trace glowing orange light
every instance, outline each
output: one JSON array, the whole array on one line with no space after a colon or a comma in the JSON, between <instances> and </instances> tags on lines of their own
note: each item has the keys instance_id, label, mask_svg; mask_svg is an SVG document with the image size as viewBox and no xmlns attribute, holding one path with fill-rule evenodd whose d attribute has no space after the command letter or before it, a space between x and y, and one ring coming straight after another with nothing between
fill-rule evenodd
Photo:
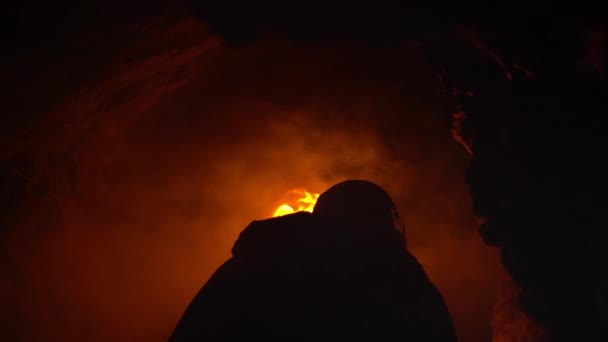
<instances>
[{"instance_id":1,"label":"glowing orange light","mask_svg":"<svg viewBox=\"0 0 608 342\"><path fill-rule=\"evenodd\" d=\"M276 217L302 211L312 212L315 204L320 194L310 192L300 189L294 189L289 192L290 197L293 197L294 199L280 205L275 211L272 217Z\"/></svg>"}]
</instances>

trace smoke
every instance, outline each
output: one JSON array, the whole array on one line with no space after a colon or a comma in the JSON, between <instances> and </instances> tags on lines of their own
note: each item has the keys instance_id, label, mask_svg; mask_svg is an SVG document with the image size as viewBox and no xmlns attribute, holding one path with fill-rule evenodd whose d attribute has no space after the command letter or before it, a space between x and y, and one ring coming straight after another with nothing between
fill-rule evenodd
<instances>
[{"instance_id":1,"label":"smoke","mask_svg":"<svg viewBox=\"0 0 608 342\"><path fill-rule=\"evenodd\" d=\"M462 175L469 156L450 138L449 125L440 118L432 73L413 49L405 46L383 51L356 44L337 46L297 46L281 40L265 41L241 48L226 47L197 21L186 17L178 22L142 29L131 46L39 116L28 130L13 134L4 141L4 159L24 182L21 200L1 238L7 254L2 255L3 303L1 339L14 340L121 341L166 339L193 295L229 254L233 241L251 220L270 217L279 198L291 188L302 187L317 193L346 178L365 178L383 185L392 194L406 224L409 246L445 296L461 340L489 340L491 309L496 297L498 261L492 250L485 248L477 236Z\"/></svg>"}]
</instances>

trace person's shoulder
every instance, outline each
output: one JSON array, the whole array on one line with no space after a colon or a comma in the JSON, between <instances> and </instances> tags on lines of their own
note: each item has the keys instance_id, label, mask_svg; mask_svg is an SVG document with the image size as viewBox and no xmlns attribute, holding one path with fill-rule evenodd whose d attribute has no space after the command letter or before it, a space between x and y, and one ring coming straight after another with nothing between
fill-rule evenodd
<instances>
[{"instance_id":1,"label":"person's shoulder","mask_svg":"<svg viewBox=\"0 0 608 342\"><path fill-rule=\"evenodd\" d=\"M313 214L305 212L296 213L268 219L252 221L240 234L232 250L233 255L249 254L251 252L259 253L261 251L275 251L308 239L308 237L314 235L315 231L319 230L322 224L321 220Z\"/></svg>"},{"instance_id":2,"label":"person's shoulder","mask_svg":"<svg viewBox=\"0 0 608 342\"><path fill-rule=\"evenodd\" d=\"M286 233L290 233L300 227L310 227L310 225L315 225L319 224L319 219L314 215L308 212L298 212L291 214L260 220L254 220L241 232L239 239L247 238L250 236L256 236L273 235Z\"/></svg>"},{"instance_id":3,"label":"person's shoulder","mask_svg":"<svg viewBox=\"0 0 608 342\"><path fill-rule=\"evenodd\" d=\"M318 218L310 212L303 211L291 214L260 220L253 220L250 226L273 226L289 224L297 224L308 223L313 222L318 220Z\"/></svg>"}]
</instances>

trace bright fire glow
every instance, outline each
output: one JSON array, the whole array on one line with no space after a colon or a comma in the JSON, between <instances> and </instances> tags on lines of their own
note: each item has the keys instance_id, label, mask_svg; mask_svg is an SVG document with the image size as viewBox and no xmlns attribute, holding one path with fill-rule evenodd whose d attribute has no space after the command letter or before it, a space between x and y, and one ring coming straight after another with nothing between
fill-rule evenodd
<instances>
[{"instance_id":1,"label":"bright fire glow","mask_svg":"<svg viewBox=\"0 0 608 342\"><path fill-rule=\"evenodd\" d=\"M294 199L280 205L274 212L273 217L276 217L302 211L312 212L315 204L319 196L319 193L314 193L299 189L294 189L296 190L291 190L288 194Z\"/></svg>"}]
</instances>

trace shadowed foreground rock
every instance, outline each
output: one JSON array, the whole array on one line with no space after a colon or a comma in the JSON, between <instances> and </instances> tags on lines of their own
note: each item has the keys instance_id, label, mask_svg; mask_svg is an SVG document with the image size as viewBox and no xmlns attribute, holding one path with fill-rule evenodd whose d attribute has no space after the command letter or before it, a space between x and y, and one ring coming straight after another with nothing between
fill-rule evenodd
<instances>
[{"instance_id":1,"label":"shadowed foreground rock","mask_svg":"<svg viewBox=\"0 0 608 342\"><path fill-rule=\"evenodd\" d=\"M487 244L500 248L502 262L511 277L521 289L516 296L518 306L536 322L549 330L548 339L562 341L585 340L605 340L607 335L606 286L603 280L608 258L604 246L606 171L604 159L606 144L603 117L608 109L606 102L608 84L600 66L585 64L585 59L599 59L586 55L580 34L578 44L560 36L552 42L554 51L564 51L545 63L534 63L545 58L540 52L528 49L523 51L503 46L506 42L497 38L495 43L502 55L513 58L503 58L502 77L483 79L472 72L463 72L467 81L458 85L461 94L467 94L460 99L462 120L459 140L467 144L473 156L466 175L476 214L486 220L480 228L480 235ZM514 54L522 64L519 69L513 64ZM479 53L470 60L483 59L484 53ZM497 62L494 75L500 75L500 67ZM534 37L534 32L527 32L526 39ZM599 49L604 49L601 39Z\"/></svg>"}]
</instances>

